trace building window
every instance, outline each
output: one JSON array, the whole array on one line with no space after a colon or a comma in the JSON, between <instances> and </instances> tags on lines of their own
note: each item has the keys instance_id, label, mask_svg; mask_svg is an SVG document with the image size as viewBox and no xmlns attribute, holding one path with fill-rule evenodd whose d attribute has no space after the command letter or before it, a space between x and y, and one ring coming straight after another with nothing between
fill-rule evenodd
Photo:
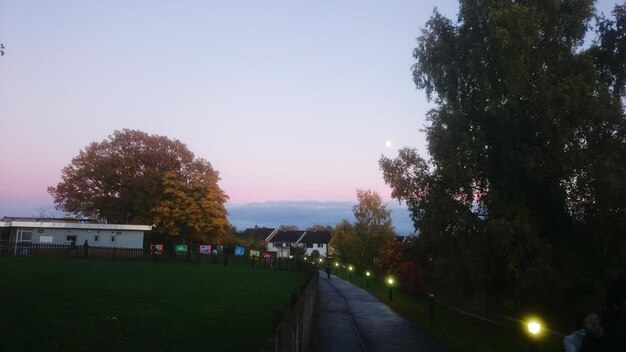
<instances>
[{"instance_id":1,"label":"building window","mask_svg":"<svg viewBox=\"0 0 626 352\"><path fill-rule=\"evenodd\" d=\"M115 243L116 241L116 237L115 235L111 235L110 240L111 243Z\"/></svg>"},{"instance_id":2,"label":"building window","mask_svg":"<svg viewBox=\"0 0 626 352\"><path fill-rule=\"evenodd\" d=\"M324 246L324 244L322 243L318 243L317 246L317 248L323 248Z\"/></svg>"},{"instance_id":3,"label":"building window","mask_svg":"<svg viewBox=\"0 0 626 352\"><path fill-rule=\"evenodd\" d=\"M71 242L76 243L77 239L77 236L75 235L67 235L66 238L66 242L71 243Z\"/></svg>"},{"instance_id":4,"label":"building window","mask_svg":"<svg viewBox=\"0 0 626 352\"><path fill-rule=\"evenodd\" d=\"M99 237L101 236L97 235L94 235L93 237L93 241L94 243L98 243L99 241Z\"/></svg>"},{"instance_id":5,"label":"building window","mask_svg":"<svg viewBox=\"0 0 626 352\"><path fill-rule=\"evenodd\" d=\"M32 241L33 231L33 229L23 229L19 228L17 232L17 241L20 242L24 242L22 241L28 242Z\"/></svg>"},{"instance_id":6,"label":"building window","mask_svg":"<svg viewBox=\"0 0 626 352\"><path fill-rule=\"evenodd\" d=\"M308 248L313 248L313 243L307 243L306 246Z\"/></svg>"}]
</instances>

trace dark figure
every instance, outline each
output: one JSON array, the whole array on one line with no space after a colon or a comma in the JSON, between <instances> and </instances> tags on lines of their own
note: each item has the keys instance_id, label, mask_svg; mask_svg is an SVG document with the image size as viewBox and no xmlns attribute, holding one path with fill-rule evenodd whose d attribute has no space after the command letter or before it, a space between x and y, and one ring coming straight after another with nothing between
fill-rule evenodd
<instances>
[{"instance_id":1,"label":"dark figure","mask_svg":"<svg viewBox=\"0 0 626 352\"><path fill-rule=\"evenodd\" d=\"M84 257L87 257L88 255L89 245L87 240L85 240L83 245L84 251Z\"/></svg>"},{"instance_id":2,"label":"dark figure","mask_svg":"<svg viewBox=\"0 0 626 352\"><path fill-rule=\"evenodd\" d=\"M600 324L599 328L594 326L591 322L599 317L595 315L588 316L585 320L587 333L583 339L581 352L622 352L626 351L626 276L615 281L609 288L606 301L608 310L600 314Z\"/></svg>"},{"instance_id":3,"label":"dark figure","mask_svg":"<svg viewBox=\"0 0 626 352\"><path fill-rule=\"evenodd\" d=\"M326 263L325 268L325 270L327 274L328 279L330 279L332 267L330 264L331 263Z\"/></svg>"},{"instance_id":4,"label":"dark figure","mask_svg":"<svg viewBox=\"0 0 626 352\"><path fill-rule=\"evenodd\" d=\"M574 327L574 331L568 335L564 337L563 341L565 352L576 352L580 351L585 334L584 326L585 318L589 315L585 313L578 316L575 322Z\"/></svg>"}]
</instances>

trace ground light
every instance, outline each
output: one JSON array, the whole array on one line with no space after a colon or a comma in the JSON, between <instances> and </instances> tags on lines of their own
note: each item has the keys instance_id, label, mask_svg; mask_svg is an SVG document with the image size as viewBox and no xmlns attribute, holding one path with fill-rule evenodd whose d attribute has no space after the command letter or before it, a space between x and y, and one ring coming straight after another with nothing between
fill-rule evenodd
<instances>
[{"instance_id":1,"label":"ground light","mask_svg":"<svg viewBox=\"0 0 626 352\"><path fill-rule=\"evenodd\" d=\"M528 344L530 352L534 350L538 347L536 345L540 338L544 335L544 331L546 330L545 325L542 320L534 316L532 317L528 317L523 320L523 327L525 331L529 338Z\"/></svg>"},{"instance_id":2,"label":"ground light","mask_svg":"<svg viewBox=\"0 0 626 352\"><path fill-rule=\"evenodd\" d=\"M545 325L541 319L535 316L531 316L523 320L524 330L531 338L536 339L543 335L545 329Z\"/></svg>"},{"instance_id":3,"label":"ground light","mask_svg":"<svg viewBox=\"0 0 626 352\"><path fill-rule=\"evenodd\" d=\"M353 266L351 265L348 267L349 271L349 280L351 280L351 275L353 270Z\"/></svg>"},{"instance_id":4,"label":"ground light","mask_svg":"<svg viewBox=\"0 0 626 352\"><path fill-rule=\"evenodd\" d=\"M370 271L366 271L366 287L369 287L369 278L371 274Z\"/></svg>"},{"instance_id":5,"label":"ground light","mask_svg":"<svg viewBox=\"0 0 626 352\"><path fill-rule=\"evenodd\" d=\"M393 277L390 276L385 280L387 284L389 289L388 293L388 297L391 302L393 299L393 291L392 291L395 281Z\"/></svg>"},{"instance_id":6,"label":"ground light","mask_svg":"<svg viewBox=\"0 0 626 352\"><path fill-rule=\"evenodd\" d=\"M430 292L428 296L429 298L429 323L432 330L434 326L435 314L435 296L433 292Z\"/></svg>"},{"instance_id":7,"label":"ground light","mask_svg":"<svg viewBox=\"0 0 626 352\"><path fill-rule=\"evenodd\" d=\"M527 323L528 332L532 335L537 335L541 333L541 324L538 322L534 321Z\"/></svg>"}]
</instances>

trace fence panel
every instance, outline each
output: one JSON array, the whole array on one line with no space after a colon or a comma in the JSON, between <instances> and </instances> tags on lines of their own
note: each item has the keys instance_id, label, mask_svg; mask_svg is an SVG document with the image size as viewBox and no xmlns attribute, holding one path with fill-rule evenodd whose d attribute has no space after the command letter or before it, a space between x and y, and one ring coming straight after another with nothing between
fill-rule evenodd
<instances>
[{"instance_id":1,"label":"fence panel","mask_svg":"<svg viewBox=\"0 0 626 352\"><path fill-rule=\"evenodd\" d=\"M314 314L317 302L318 294L318 278L319 272L314 266L311 268L307 268L312 274L309 278L308 282L302 287L299 293L292 293L292 305L289 312L275 311L275 317L283 317L279 323L275 322L275 326L273 334L264 350L266 352L308 352L311 348L311 344L314 326Z\"/></svg>"},{"instance_id":2,"label":"fence panel","mask_svg":"<svg viewBox=\"0 0 626 352\"><path fill-rule=\"evenodd\" d=\"M135 260L139 260L143 258L143 248L126 248L108 247L92 246L86 247L61 244L37 243L2 243L0 246L0 256L30 256L53 257L82 258L112 259Z\"/></svg>"},{"instance_id":3,"label":"fence panel","mask_svg":"<svg viewBox=\"0 0 626 352\"><path fill-rule=\"evenodd\" d=\"M266 269L306 272L308 276L312 273L310 263L303 262L294 258L283 258L269 257L271 258L227 255L223 254L213 255L206 255L190 252L174 252L170 248L158 253L151 252L149 248L124 248L105 246L79 246L67 244L33 243L18 243L0 242L0 256L30 256L53 257L82 258L88 258L108 260L145 260L212 264L244 266Z\"/></svg>"}]
</instances>

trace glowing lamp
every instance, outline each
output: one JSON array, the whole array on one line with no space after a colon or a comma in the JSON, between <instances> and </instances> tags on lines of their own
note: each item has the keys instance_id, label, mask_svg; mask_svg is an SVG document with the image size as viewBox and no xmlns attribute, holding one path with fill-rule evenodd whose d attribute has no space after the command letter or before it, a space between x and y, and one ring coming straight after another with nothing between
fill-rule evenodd
<instances>
[{"instance_id":1,"label":"glowing lamp","mask_svg":"<svg viewBox=\"0 0 626 352\"><path fill-rule=\"evenodd\" d=\"M537 335L541 333L541 324L538 322L533 320L533 321L528 322L527 327L529 333L533 335Z\"/></svg>"}]
</instances>

